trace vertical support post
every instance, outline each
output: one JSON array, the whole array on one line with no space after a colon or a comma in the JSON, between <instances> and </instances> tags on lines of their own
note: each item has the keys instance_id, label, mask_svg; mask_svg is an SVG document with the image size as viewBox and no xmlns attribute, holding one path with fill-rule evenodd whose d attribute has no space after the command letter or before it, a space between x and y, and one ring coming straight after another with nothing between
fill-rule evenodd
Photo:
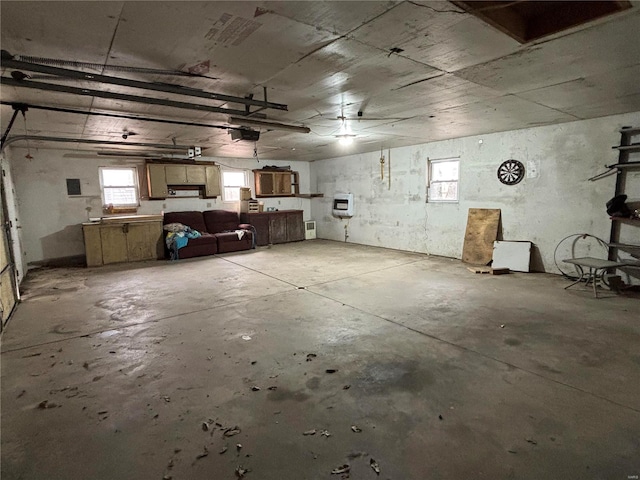
<instances>
[{"instance_id":1,"label":"vertical support post","mask_svg":"<svg viewBox=\"0 0 640 480\"><path fill-rule=\"evenodd\" d=\"M4 145L8 135L9 134L19 110L19 109L14 106L14 111L6 130L5 131L1 138L0 143L0 150Z\"/></svg>"},{"instance_id":2,"label":"vertical support post","mask_svg":"<svg viewBox=\"0 0 640 480\"><path fill-rule=\"evenodd\" d=\"M615 196L621 195L625 191L626 181L626 174L627 170L624 168L618 168L616 176ZM612 220L611 225L609 244L619 243L621 225L620 222ZM621 133L620 146L628 146L631 142L631 132L626 132L622 131ZM629 152L625 150L619 150L618 164L628 163ZM609 247L608 254L608 259L611 261L616 261L617 257L617 247Z\"/></svg>"}]
</instances>

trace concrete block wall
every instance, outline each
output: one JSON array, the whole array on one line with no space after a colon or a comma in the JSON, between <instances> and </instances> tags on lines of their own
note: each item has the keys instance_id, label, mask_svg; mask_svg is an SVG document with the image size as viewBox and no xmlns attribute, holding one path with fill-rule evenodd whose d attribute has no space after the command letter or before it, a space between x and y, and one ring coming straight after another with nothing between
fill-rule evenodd
<instances>
[{"instance_id":1,"label":"concrete block wall","mask_svg":"<svg viewBox=\"0 0 640 480\"><path fill-rule=\"evenodd\" d=\"M324 193L324 198L312 199L311 211L321 238L344 241L346 225L349 242L461 258L468 208L501 208L503 239L508 240L527 240L535 243L533 266L540 271L556 272L553 256L555 247L562 238L573 233L589 233L608 241L610 224L605 205L614 193L615 175L592 183L588 178L604 170L603 165L617 162L618 154L610 148L620 142L619 128L626 125L640 126L640 112L533 128L436 142L382 151L387 161L391 160L391 188L388 187L388 171L385 166L384 180L380 176L380 151L313 162L311 167L312 189ZM459 203L426 203L427 159L441 159L460 157ZM503 161L511 158L519 160L526 166L528 175L516 186L503 185L497 178L497 168ZM333 193L354 193L355 215L349 220L332 217L331 211ZM583 253L601 257L607 254L597 242L585 243ZM640 243L640 229L624 231L625 241ZM640 200L640 183L631 180L626 190Z\"/></svg>"}]
</instances>

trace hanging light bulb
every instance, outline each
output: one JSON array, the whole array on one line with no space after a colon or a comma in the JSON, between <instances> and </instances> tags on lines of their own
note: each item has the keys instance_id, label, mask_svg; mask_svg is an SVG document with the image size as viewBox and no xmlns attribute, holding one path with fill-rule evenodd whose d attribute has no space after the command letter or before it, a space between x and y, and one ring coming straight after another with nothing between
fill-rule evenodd
<instances>
[{"instance_id":1,"label":"hanging light bulb","mask_svg":"<svg viewBox=\"0 0 640 480\"><path fill-rule=\"evenodd\" d=\"M355 135L351 133L351 130L346 118L344 116L340 116L341 122L340 133L336 137L338 138L341 145L348 145L352 144L354 139Z\"/></svg>"}]
</instances>

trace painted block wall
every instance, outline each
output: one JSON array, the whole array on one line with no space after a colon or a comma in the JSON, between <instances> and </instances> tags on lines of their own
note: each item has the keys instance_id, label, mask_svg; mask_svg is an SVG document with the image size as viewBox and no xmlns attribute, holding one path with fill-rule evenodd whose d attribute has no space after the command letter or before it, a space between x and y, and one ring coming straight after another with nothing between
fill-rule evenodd
<instances>
[{"instance_id":1,"label":"painted block wall","mask_svg":"<svg viewBox=\"0 0 640 480\"><path fill-rule=\"evenodd\" d=\"M25 158L27 150L13 147L8 154L13 172L21 221L23 242L22 255L25 264L47 260L85 255L81 224L90 218L102 216L102 202L99 181L99 166L137 166L140 174L141 203L138 214L158 214L171 211L221 209L239 211L238 203L224 203L221 197L214 199L186 198L170 198L163 200L148 200L144 161L139 159L97 157L94 153L75 150L31 149L32 160ZM309 193L309 162L293 162L263 161L259 163L253 159L239 159L217 158L212 160L236 169L245 169L249 171L249 184L253 191L253 178L252 169L261 168L265 165L290 165L292 170L300 172L300 193ZM274 207L281 210L288 209L304 209L304 219L310 218L310 200L301 198L264 198L265 207ZM82 196L68 197L66 189L66 178L80 178Z\"/></svg>"},{"instance_id":2,"label":"painted block wall","mask_svg":"<svg viewBox=\"0 0 640 480\"><path fill-rule=\"evenodd\" d=\"M623 126L640 126L640 112L486 135L461 138L382 151L387 160L391 162L391 190L388 186L388 170L385 165L384 181L380 176L380 151L313 162L311 171L312 189L325 194L323 198L312 199L312 218L317 220L317 237L343 241L348 226L349 242L461 258L468 208L498 208L502 210L503 239L508 240L528 240L536 244L533 266L540 271L556 272L553 257L555 247L562 238L573 233L589 233L608 241L610 224L605 205L614 193L615 175L592 183L587 178L603 171L603 165L617 163L617 151L610 149L620 141L619 128ZM427 158L441 159L460 157L459 203L426 203ZM512 158L524 163L529 175L519 185L509 186L499 183L496 172L501 162ZM331 215L333 193L354 193L355 215L349 220L336 218ZM623 240L640 244L640 228L629 227L623 231ZM597 244L584 243L584 254L606 258L606 252ZM627 191L640 200L640 182L637 177L629 182Z\"/></svg>"}]
</instances>

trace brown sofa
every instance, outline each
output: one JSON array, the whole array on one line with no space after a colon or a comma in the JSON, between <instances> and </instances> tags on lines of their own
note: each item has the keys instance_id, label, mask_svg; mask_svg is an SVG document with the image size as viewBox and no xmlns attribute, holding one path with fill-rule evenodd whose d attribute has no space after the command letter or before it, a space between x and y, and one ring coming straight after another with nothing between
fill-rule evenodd
<instances>
[{"instance_id":1,"label":"brown sofa","mask_svg":"<svg viewBox=\"0 0 640 480\"><path fill-rule=\"evenodd\" d=\"M170 212L164 214L163 224L180 223L188 226L202 234L199 238L189 239L188 244L178 251L179 259L245 250L253 248L253 228L247 224L240 224L238 214L232 211L218 210L209 210L204 212L194 211ZM236 230L244 230L244 235L239 240ZM169 252L167 248L164 253L169 257Z\"/></svg>"}]
</instances>

